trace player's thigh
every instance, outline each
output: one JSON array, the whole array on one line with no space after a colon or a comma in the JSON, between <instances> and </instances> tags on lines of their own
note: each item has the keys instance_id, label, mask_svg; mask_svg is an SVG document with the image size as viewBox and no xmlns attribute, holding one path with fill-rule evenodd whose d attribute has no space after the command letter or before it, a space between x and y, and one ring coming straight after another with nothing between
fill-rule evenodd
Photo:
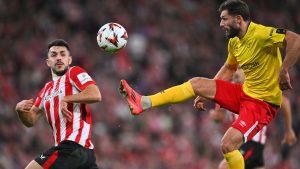
<instances>
[{"instance_id":1,"label":"player's thigh","mask_svg":"<svg viewBox=\"0 0 300 169\"><path fill-rule=\"evenodd\" d=\"M43 167L38 164L35 160L32 160L26 167L25 169L43 169Z\"/></svg>"},{"instance_id":2,"label":"player's thigh","mask_svg":"<svg viewBox=\"0 0 300 169\"><path fill-rule=\"evenodd\" d=\"M194 91L196 95L199 95L208 99L214 99L216 91L216 84L215 80L201 77L196 77L189 80L191 83Z\"/></svg>"}]
</instances>

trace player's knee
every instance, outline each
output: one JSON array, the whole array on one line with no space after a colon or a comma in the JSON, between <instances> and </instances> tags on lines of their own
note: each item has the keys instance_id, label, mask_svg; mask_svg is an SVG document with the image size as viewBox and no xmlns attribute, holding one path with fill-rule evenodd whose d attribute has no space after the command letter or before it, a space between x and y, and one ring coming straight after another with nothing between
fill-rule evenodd
<instances>
[{"instance_id":1,"label":"player's knee","mask_svg":"<svg viewBox=\"0 0 300 169\"><path fill-rule=\"evenodd\" d=\"M227 131L223 137L221 141L221 149L224 154L230 152L235 151L233 150L238 150L243 143L243 137L242 133L238 130L232 127L230 127Z\"/></svg>"},{"instance_id":2,"label":"player's knee","mask_svg":"<svg viewBox=\"0 0 300 169\"><path fill-rule=\"evenodd\" d=\"M230 138L223 138L221 142L221 149L224 155L225 154L231 152L235 150L238 150L242 144L242 140L241 142L240 139L235 139L237 140Z\"/></svg>"},{"instance_id":3,"label":"player's knee","mask_svg":"<svg viewBox=\"0 0 300 169\"><path fill-rule=\"evenodd\" d=\"M192 78L189 80L192 84L196 86L197 85L203 84L201 83L205 80L207 80L207 78L199 77L195 77L193 78Z\"/></svg>"},{"instance_id":4,"label":"player's knee","mask_svg":"<svg viewBox=\"0 0 300 169\"><path fill-rule=\"evenodd\" d=\"M194 90L196 94L200 95L203 94L210 93L210 89L211 91L215 83L214 80L206 78L200 77L195 77L189 80L191 83Z\"/></svg>"},{"instance_id":5,"label":"player's knee","mask_svg":"<svg viewBox=\"0 0 300 169\"><path fill-rule=\"evenodd\" d=\"M234 145L229 141L222 140L221 145L221 149L224 155L225 153L226 155L226 153L234 151L236 149Z\"/></svg>"}]
</instances>

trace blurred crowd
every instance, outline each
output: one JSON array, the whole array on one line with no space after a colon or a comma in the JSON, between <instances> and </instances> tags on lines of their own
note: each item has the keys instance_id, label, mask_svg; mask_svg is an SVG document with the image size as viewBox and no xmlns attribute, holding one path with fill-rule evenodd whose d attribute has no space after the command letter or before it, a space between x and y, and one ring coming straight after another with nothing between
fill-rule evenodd
<instances>
[{"instance_id":1,"label":"blurred crowd","mask_svg":"<svg viewBox=\"0 0 300 169\"><path fill-rule=\"evenodd\" d=\"M126 79L139 92L146 94L157 92L163 89L183 82L194 76L201 76L212 78L225 61L227 54L227 40L219 26L220 19L217 10L222 0L93 0L86 1L81 0L0 0L0 108L0 169L18 169L23 168L43 151L54 144L50 129L44 117L34 128L24 128L14 110L16 103L23 99L35 98L45 82L51 80L51 72L44 62L47 56L46 47L48 42L57 38L62 38L70 43L73 65L78 65L86 69L97 82L100 88L103 98L102 102L91 106L93 117L93 141L99 169L215 169L222 158L222 154L219 147L222 136L226 128L221 124L214 123L209 117L208 112L198 112L193 107L193 100L180 104L152 109L137 117L131 116L126 104L118 93L118 87L120 79ZM247 0L253 21L272 26L286 28L300 34L300 2L296 0L251 0ZM275 119L270 125L268 132L269 139L266 144L265 159L267 169L300 169L300 146L299 141L292 148L281 144L284 128L281 112ZM126 48L115 54L106 54L97 46L96 35L100 27L107 22L117 22L124 26L128 33L129 39ZM297 63L290 71L293 89L284 93L290 98L292 104L293 126L299 139L300 128L300 65L299 59ZM213 107L213 103L208 102L208 108Z\"/></svg>"}]
</instances>

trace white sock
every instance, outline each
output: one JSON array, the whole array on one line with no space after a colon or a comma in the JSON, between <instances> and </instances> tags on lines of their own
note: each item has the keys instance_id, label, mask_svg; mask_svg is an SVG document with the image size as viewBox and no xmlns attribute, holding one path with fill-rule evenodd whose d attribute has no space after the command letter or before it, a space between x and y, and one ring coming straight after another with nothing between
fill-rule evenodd
<instances>
[{"instance_id":1,"label":"white sock","mask_svg":"<svg viewBox=\"0 0 300 169\"><path fill-rule=\"evenodd\" d=\"M141 101L141 103L140 103L143 110L145 110L151 107L152 104L150 98L147 96L142 96Z\"/></svg>"}]
</instances>

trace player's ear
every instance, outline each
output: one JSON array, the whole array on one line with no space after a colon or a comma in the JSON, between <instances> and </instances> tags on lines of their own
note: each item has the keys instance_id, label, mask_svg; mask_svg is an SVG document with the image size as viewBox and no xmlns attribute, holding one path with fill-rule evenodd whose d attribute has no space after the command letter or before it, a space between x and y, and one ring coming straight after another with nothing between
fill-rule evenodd
<instances>
[{"instance_id":1,"label":"player's ear","mask_svg":"<svg viewBox=\"0 0 300 169\"><path fill-rule=\"evenodd\" d=\"M51 66L49 59L46 59L46 63L48 67L52 67Z\"/></svg>"},{"instance_id":2,"label":"player's ear","mask_svg":"<svg viewBox=\"0 0 300 169\"><path fill-rule=\"evenodd\" d=\"M72 62L72 57L70 55L69 57L69 61L68 62L70 66Z\"/></svg>"},{"instance_id":3,"label":"player's ear","mask_svg":"<svg viewBox=\"0 0 300 169\"><path fill-rule=\"evenodd\" d=\"M242 22L243 18L241 15L236 15L237 22L240 24Z\"/></svg>"}]
</instances>

